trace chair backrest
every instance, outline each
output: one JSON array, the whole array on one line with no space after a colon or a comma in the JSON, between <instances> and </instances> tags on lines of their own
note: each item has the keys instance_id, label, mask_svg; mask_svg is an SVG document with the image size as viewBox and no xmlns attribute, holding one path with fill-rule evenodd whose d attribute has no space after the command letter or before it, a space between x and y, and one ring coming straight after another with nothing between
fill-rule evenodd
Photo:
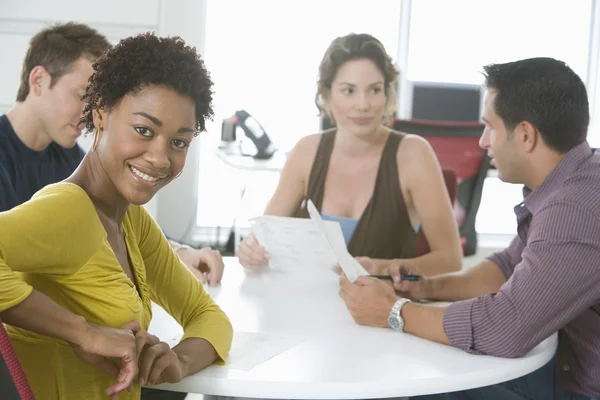
<instances>
[{"instance_id":1,"label":"chair backrest","mask_svg":"<svg viewBox=\"0 0 600 400\"><path fill-rule=\"evenodd\" d=\"M402 132L422 136L428 140L436 154L442 168L453 170L456 174L458 183L455 206L455 212L461 235L466 240L464 255L470 255L475 253L477 246L477 235L475 229L475 219L480 204L484 181L489 167L489 159L485 150L479 148L479 139L485 126L478 122L460 122L395 119L393 129Z\"/></svg>"},{"instance_id":2,"label":"chair backrest","mask_svg":"<svg viewBox=\"0 0 600 400\"><path fill-rule=\"evenodd\" d=\"M443 169L442 171L447 190L450 198L451 204L454 204L456 199L457 181L457 177L454 171L449 169ZM424 229L420 229L418 236L416 253L415 254L416 257L426 254L430 252L430 248L423 230Z\"/></svg>"},{"instance_id":3,"label":"chair backrest","mask_svg":"<svg viewBox=\"0 0 600 400\"><path fill-rule=\"evenodd\" d=\"M26 376L20 364L15 351L11 343L8 335L1 320L0 322L0 397L4 400L20 399L25 400L34 400L35 398L32 391Z\"/></svg>"}]
</instances>

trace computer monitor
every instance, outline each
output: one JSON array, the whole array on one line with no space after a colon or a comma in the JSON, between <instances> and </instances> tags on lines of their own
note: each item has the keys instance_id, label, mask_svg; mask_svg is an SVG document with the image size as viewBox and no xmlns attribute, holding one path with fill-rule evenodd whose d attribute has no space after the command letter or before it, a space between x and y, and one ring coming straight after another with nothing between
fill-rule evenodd
<instances>
[{"instance_id":1,"label":"computer monitor","mask_svg":"<svg viewBox=\"0 0 600 400\"><path fill-rule=\"evenodd\" d=\"M443 121L471 122L480 120L483 95L483 88L479 85L458 84L454 83L422 82L412 82L412 92L411 119L417 119Z\"/></svg>"}]
</instances>

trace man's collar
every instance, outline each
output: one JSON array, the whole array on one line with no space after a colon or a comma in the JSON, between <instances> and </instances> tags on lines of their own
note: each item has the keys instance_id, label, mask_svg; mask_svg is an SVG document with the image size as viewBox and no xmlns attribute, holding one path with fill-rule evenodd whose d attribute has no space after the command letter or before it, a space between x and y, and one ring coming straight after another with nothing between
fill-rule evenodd
<instances>
[{"instance_id":1,"label":"man's collar","mask_svg":"<svg viewBox=\"0 0 600 400\"><path fill-rule=\"evenodd\" d=\"M570 150L562 159L559 163L546 178L539 187L532 191L526 187L523 188L524 203L528 210L533 214L537 212L547 196L557 188L561 186L566 179L587 159L592 156L593 152L586 140Z\"/></svg>"}]
</instances>

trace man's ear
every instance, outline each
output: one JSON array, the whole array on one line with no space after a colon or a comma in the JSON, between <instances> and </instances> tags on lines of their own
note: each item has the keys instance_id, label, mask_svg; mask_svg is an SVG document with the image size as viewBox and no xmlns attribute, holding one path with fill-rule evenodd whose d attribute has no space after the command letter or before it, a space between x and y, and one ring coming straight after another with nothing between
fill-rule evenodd
<instances>
[{"instance_id":1,"label":"man's ear","mask_svg":"<svg viewBox=\"0 0 600 400\"><path fill-rule=\"evenodd\" d=\"M36 96L40 96L44 91L50 87L51 81L51 77L47 70L42 66L37 65L31 71L29 75L29 83L30 89L29 93L32 93Z\"/></svg>"},{"instance_id":2,"label":"man's ear","mask_svg":"<svg viewBox=\"0 0 600 400\"><path fill-rule=\"evenodd\" d=\"M518 137L519 143L522 147L525 152L529 153L533 151L538 143L539 137L539 132L534 125L527 121L524 121L518 124Z\"/></svg>"}]
</instances>

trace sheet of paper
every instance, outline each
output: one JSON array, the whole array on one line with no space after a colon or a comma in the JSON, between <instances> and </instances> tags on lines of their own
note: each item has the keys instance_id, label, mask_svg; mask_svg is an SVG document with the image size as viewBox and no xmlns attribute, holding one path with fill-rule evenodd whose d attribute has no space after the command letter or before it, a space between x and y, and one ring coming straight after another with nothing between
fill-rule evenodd
<instances>
[{"instance_id":1,"label":"sheet of paper","mask_svg":"<svg viewBox=\"0 0 600 400\"><path fill-rule=\"evenodd\" d=\"M308 267L323 268L331 268L337 264L337 259L320 230L311 219L270 216L266 215L251 219L251 228L258 241L269 253L271 257L269 262L271 267L286 270L302 271ZM339 222L325 221L326 229L339 229Z\"/></svg>"},{"instance_id":2,"label":"sheet of paper","mask_svg":"<svg viewBox=\"0 0 600 400\"><path fill-rule=\"evenodd\" d=\"M327 241L336 258L337 262L340 266L349 280L353 282L360 276L365 276L370 274L350 255L347 249L341 228L339 224L334 228L327 225L314 205L311 200L308 200L307 205L307 209L311 219L313 220Z\"/></svg>"},{"instance_id":3,"label":"sheet of paper","mask_svg":"<svg viewBox=\"0 0 600 400\"><path fill-rule=\"evenodd\" d=\"M227 361L227 368L248 371L285 351L300 342L300 340L291 338L247 332L243 332L235 331L232 346Z\"/></svg>"},{"instance_id":4,"label":"sheet of paper","mask_svg":"<svg viewBox=\"0 0 600 400\"><path fill-rule=\"evenodd\" d=\"M301 342L299 338L294 338L239 331L234 331L232 346L227 357L227 363L225 367L238 370L248 371L257 366L282 353L293 346ZM181 340L183 333L179 333L164 341L172 347L178 344Z\"/></svg>"}]
</instances>

